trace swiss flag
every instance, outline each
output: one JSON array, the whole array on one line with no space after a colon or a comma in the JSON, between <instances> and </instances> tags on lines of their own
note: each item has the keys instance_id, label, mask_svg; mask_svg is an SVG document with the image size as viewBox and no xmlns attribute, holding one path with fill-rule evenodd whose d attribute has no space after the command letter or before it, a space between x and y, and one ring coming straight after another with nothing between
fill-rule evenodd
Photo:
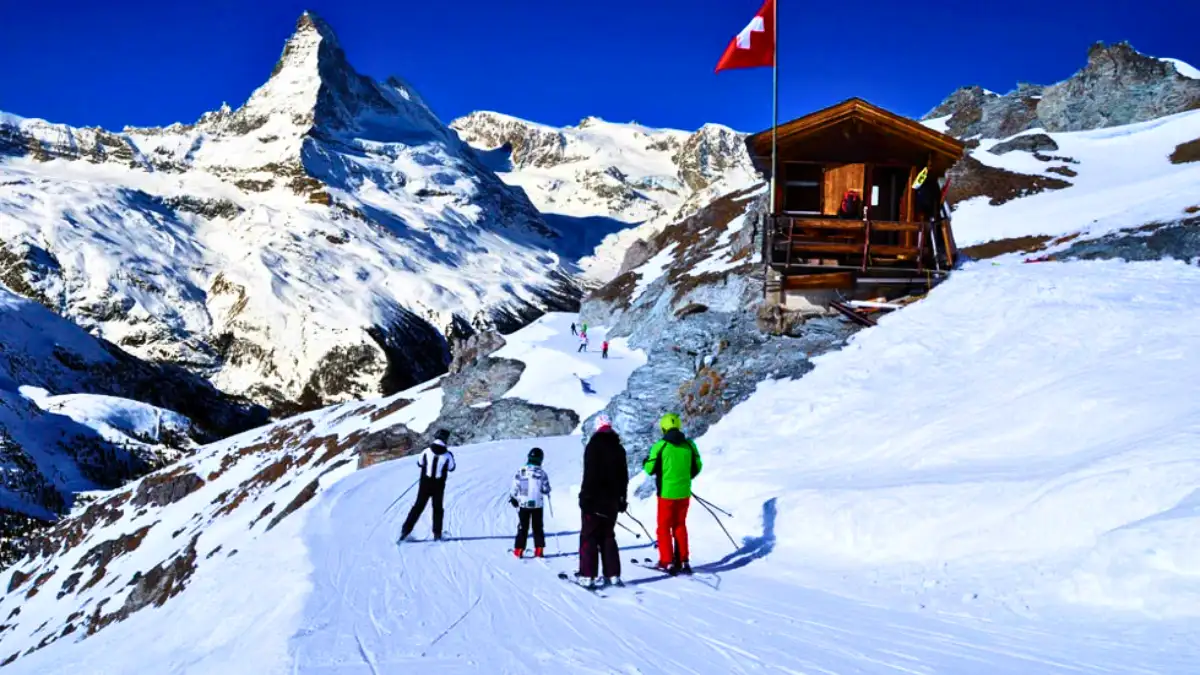
<instances>
[{"instance_id":1,"label":"swiss flag","mask_svg":"<svg viewBox=\"0 0 1200 675\"><path fill-rule=\"evenodd\" d=\"M764 4L746 27L731 40L714 71L770 66L774 65L776 31L775 26L775 0L765 0Z\"/></svg>"}]
</instances>

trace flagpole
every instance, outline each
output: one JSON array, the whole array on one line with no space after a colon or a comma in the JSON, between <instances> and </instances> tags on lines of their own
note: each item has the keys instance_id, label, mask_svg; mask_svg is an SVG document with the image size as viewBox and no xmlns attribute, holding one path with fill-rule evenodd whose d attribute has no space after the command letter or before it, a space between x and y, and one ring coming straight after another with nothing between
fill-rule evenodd
<instances>
[{"instance_id":1,"label":"flagpole","mask_svg":"<svg viewBox=\"0 0 1200 675\"><path fill-rule=\"evenodd\" d=\"M772 106L772 145L770 199L770 212L772 216L776 215L777 173L778 173L777 154L778 97L778 44L779 40L778 17L778 0L774 0L772 4L774 37L773 42L773 54L772 65L773 69Z\"/></svg>"}]
</instances>

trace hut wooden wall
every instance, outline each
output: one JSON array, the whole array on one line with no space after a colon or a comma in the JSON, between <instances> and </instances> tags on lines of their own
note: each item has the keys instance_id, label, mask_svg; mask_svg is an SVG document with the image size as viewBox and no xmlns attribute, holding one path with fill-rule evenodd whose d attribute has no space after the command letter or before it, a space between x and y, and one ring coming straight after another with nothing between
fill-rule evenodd
<instances>
[{"instance_id":1,"label":"hut wooden wall","mask_svg":"<svg viewBox=\"0 0 1200 675\"><path fill-rule=\"evenodd\" d=\"M825 171L824 186L823 215L836 215L840 207L844 193L848 190L857 190L861 196L863 189L865 164L846 164L838 166L827 166Z\"/></svg>"}]
</instances>

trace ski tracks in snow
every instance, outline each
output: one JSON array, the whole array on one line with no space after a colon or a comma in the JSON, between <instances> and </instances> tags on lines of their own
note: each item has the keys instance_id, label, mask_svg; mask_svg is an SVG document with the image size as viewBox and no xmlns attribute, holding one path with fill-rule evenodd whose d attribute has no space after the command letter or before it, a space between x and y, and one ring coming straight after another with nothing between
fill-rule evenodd
<instances>
[{"instance_id":1,"label":"ski tracks in snow","mask_svg":"<svg viewBox=\"0 0 1200 675\"><path fill-rule=\"evenodd\" d=\"M399 528L415 494L404 499L380 525L378 519L415 473L411 460L400 460L357 472L323 494L308 523L305 539L314 561L315 583L300 630L292 637L292 670L299 674L390 673L417 666L422 672L505 673L677 673L1025 673L1136 672L1149 656L1126 644L1078 641L1019 627L865 605L769 576L769 568L752 564L722 573L719 585L668 577L628 563L631 554L643 557L645 542L621 536L623 575L629 586L600 598L564 584L555 574L574 571L579 517L574 504L579 477L580 439L538 439L559 503L555 518L546 513L547 544L561 532L560 553L544 560L515 560L509 552L517 520L505 497L513 472L522 462L531 442L500 442L456 451L458 470L449 477L444 542L429 539L431 506L413 532L418 540L396 544ZM729 547L727 540L701 524L693 534L694 548L718 559Z\"/></svg>"}]
</instances>

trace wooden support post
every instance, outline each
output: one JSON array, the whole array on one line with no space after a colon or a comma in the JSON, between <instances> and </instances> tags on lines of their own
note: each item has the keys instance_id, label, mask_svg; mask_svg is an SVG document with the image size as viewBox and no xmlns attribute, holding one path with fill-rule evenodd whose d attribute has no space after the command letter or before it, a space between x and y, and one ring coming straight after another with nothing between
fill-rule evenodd
<instances>
[{"instance_id":1,"label":"wooden support post","mask_svg":"<svg viewBox=\"0 0 1200 675\"><path fill-rule=\"evenodd\" d=\"M772 266L773 258L772 252L770 227L772 218L770 214L763 214L760 223L762 239L761 255L764 272L763 285L763 300L766 301L768 294L768 289L769 277Z\"/></svg>"},{"instance_id":2,"label":"wooden support post","mask_svg":"<svg viewBox=\"0 0 1200 675\"><path fill-rule=\"evenodd\" d=\"M910 168L909 176L905 185L904 191L905 199L905 208L903 218L904 222L912 222L914 218L915 205L914 205L916 194L912 187L918 173L918 169L915 166ZM911 233L905 232L903 235L903 244L910 247L913 243Z\"/></svg>"},{"instance_id":3,"label":"wooden support post","mask_svg":"<svg viewBox=\"0 0 1200 675\"><path fill-rule=\"evenodd\" d=\"M871 232L870 210L871 206L871 200L873 193L873 165L867 162L864 166L863 210L864 232L864 244L863 248L861 270L865 271L869 263Z\"/></svg>"},{"instance_id":4,"label":"wooden support post","mask_svg":"<svg viewBox=\"0 0 1200 675\"><path fill-rule=\"evenodd\" d=\"M923 225L918 233L917 242L917 268L918 272L924 272L924 265L923 261L924 257L924 247L925 229Z\"/></svg>"}]
</instances>

